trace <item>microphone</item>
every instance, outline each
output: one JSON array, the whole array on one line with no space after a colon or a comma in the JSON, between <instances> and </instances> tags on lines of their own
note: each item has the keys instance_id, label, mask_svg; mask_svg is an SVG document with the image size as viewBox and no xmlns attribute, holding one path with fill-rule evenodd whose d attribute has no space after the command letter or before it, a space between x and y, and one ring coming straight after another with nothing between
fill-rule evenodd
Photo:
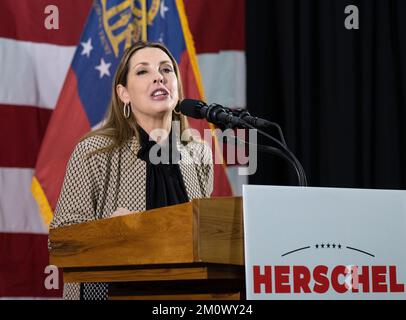
<instances>
[{"instance_id":1,"label":"microphone","mask_svg":"<svg viewBox=\"0 0 406 320\"><path fill-rule=\"evenodd\" d=\"M184 99L180 104L180 112L185 115L197 119L204 119L218 126L225 126L228 128L240 127L245 128L247 123L255 127L269 127L273 124L267 120L251 116L248 111L239 109L231 109L215 103L208 105L202 101L190 99Z\"/></svg>"},{"instance_id":2,"label":"microphone","mask_svg":"<svg viewBox=\"0 0 406 320\"><path fill-rule=\"evenodd\" d=\"M207 105L205 102L191 99L184 99L179 106L181 113L186 116L197 119L204 119L222 128L243 128L256 129L257 132L267 137L275 143L278 147L265 146L257 145L261 150L281 156L291 164L295 168L300 186L307 186L307 179L303 168L296 156L290 151L284 139L282 131L279 125L264 119L253 117L246 110L236 109L232 109L216 104ZM273 126L277 127L281 137L281 141L255 127L269 127Z\"/></svg>"},{"instance_id":3,"label":"microphone","mask_svg":"<svg viewBox=\"0 0 406 320\"><path fill-rule=\"evenodd\" d=\"M252 116L250 114L247 110L241 109L229 109L232 113L247 123L255 127L260 128L265 128L270 127L274 125L275 124L265 119L260 118Z\"/></svg>"}]
</instances>

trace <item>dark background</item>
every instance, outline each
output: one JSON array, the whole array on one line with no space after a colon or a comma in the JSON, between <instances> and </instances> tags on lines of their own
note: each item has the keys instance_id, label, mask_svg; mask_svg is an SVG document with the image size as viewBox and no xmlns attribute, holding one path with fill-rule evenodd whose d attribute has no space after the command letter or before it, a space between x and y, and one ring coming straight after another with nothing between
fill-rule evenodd
<instances>
[{"instance_id":1,"label":"dark background","mask_svg":"<svg viewBox=\"0 0 406 320\"><path fill-rule=\"evenodd\" d=\"M321 186L404 189L406 185L406 108L405 104L406 82L406 0L369 0L359 1L329 0L269 0L265 1L246 1L247 55L247 105L251 114L277 122L282 126L289 147L296 155L305 169L310 186ZM257 173L249 178L251 184L296 185L297 181L291 166L274 156L259 154ZM347 30L343 24L347 16L344 12L346 5L357 5L359 10L359 30ZM260 139L263 144L268 142Z\"/></svg>"}]
</instances>

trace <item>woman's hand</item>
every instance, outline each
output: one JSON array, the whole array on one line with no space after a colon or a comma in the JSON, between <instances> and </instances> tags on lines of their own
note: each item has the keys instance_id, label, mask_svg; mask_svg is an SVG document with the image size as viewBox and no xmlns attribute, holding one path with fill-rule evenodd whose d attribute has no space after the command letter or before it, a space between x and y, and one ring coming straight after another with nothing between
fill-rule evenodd
<instances>
[{"instance_id":1,"label":"woman's hand","mask_svg":"<svg viewBox=\"0 0 406 320\"><path fill-rule=\"evenodd\" d=\"M131 213L131 211L130 211L126 208L117 208L115 212L114 211L112 215L111 216L111 217L115 217L127 215Z\"/></svg>"}]
</instances>

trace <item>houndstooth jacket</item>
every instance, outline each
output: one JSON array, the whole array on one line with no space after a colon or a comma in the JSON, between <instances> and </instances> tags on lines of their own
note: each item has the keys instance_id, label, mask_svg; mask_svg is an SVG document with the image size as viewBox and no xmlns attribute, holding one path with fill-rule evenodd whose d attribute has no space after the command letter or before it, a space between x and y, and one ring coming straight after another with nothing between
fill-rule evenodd
<instances>
[{"instance_id":1,"label":"houndstooth jacket","mask_svg":"<svg viewBox=\"0 0 406 320\"><path fill-rule=\"evenodd\" d=\"M99 153L88 155L94 151L110 144L110 138L102 136L92 136L78 143L69 161L62 189L50 228L55 228L110 217L117 208L122 207L134 212L146 211L146 163L136 156L141 147L135 136L119 148L107 153ZM177 141L177 146L181 156L179 164L189 200L196 198L209 197L213 188L213 173L212 154L209 146L203 142L191 141L186 146ZM80 284L76 283L64 284L64 299L80 299Z\"/></svg>"}]
</instances>

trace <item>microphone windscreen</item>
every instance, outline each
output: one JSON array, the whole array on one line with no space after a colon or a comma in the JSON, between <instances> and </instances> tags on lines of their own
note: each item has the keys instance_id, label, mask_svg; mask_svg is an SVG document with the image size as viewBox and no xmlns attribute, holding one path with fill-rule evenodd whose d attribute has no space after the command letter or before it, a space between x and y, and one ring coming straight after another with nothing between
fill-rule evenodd
<instances>
[{"instance_id":1,"label":"microphone windscreen","mask_svg":"<svg viewBox=\"0 0 406 320\"><path fill-rule=\"evenodd\" d=\"M189 99L186 99L182 100L179 107L180 107L180 112L184 115L192 118L199 119L203 119L204 115L202 114L201 109L205 104L204 102L197 100Z\"/></svg>"}]
</instances>

